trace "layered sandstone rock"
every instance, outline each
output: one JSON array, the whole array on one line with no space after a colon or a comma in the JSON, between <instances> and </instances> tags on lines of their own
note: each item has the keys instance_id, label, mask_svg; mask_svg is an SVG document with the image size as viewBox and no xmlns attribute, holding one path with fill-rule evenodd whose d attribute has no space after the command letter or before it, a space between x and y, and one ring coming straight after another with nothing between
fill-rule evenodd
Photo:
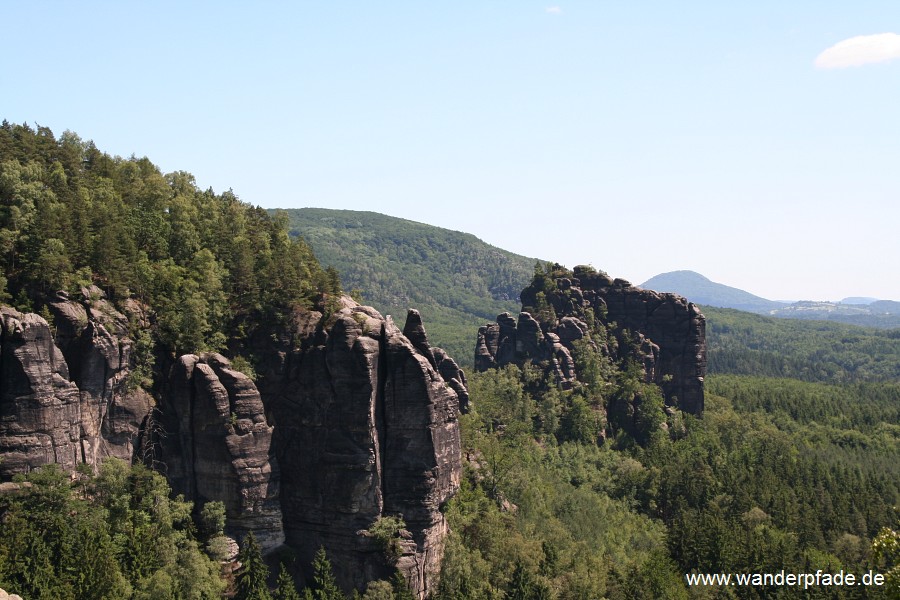
<instances>
[{"instance_id":1,"label":"layered sandstone rock","mask_svg":"<svg viewBox=\"0 0 900 600\"><path fill-rule=\"evenodd\" d=\"M576 267L573 273L533 283L521 295L523 307L548 306L556 318L542 328L530 312L522 312L517 322L508 312L497 317L497 322L480 327L475 352L475 366L478 371L508 364L522 365L527 362L543 365L564 388L576 385L573 356L578 340L587 339L596 346L599 341L591 339L589 322L599 323L608 330L611 344L603 344L600 351L616 360L631 358L643 366L645 382L658 384L663 391L667 404L693 414L702 414L704 402L703 386L706 367L705 319L696 306L678 295L640 289L621 279L613 279L589 267Z\"/></svg>"},{"instance_id":2,"label":"layered sandstone rock","mask_svg":"<svg viewBox=\"0 0 900 600\"><path fill-rule=\"evenodd\" d=\"M3 479L52 462L72 471L79 463L97 465L107 456L150 461L167 476L175 492L195 502L198 510L208 501L225 502L228 533L240 538L252 530L265 550L286 542L297 552L300 565L309 565L318 548L325 547L340 583L348 592L400 569L417 598L426 598L436 585L448 529L441 508L458 490L461 470L458 414L468 403L465 372L442 349L430 347L420 315L410 310L402 332L389 317L345 298L328 319L318 312L297 312L291 322L246 343L258 362L259 385L233 368L224 356L212 353L172 357L156 390L158 407L146 392L129 385L134 345L127 335L129 319L114 309L97 290L85 290L83 303L60 293L47 303L55 323L3 307L0 341L0 473ZM399 517L406 525L399 533L401 556L388 552L368 531L382 517ZM133 306L129 318L150 325L139 306Z\"/></svg>"},{"instance_id":3,"label":"layered sandstone rock","mask_svg":"<svg viewBox=\"0 0 900 600\"><path fill-rule=\"evenodd\" d=\"M83 461L94 466L110 455L129 462L134 458L143 425L153 405L153 400L147 392L129 380L131 375L133 342L128 335L128 318L113 308L98 288L92 286L83 290L84 302L72 301L65 292L59 292L48 301L47 307L54 318L55 340L68 365L71 379L79 389L81 414ZM133 318L143 319L141 308L135 304Z\"/></svg>"},{"instance_id":4,"label":"layered sandstone rock","mask_svg":"<svg viewBox=\"0 0 900 600\"><path fill-rule=\"evenodd\" d=\"M70 300L65 293L58 293L46 306L54 317L52 324L36 314L22 314L10 308L1 308L3 319L0 355L0 452L5 457L0 463L0 477L6 478L53 462L71 470L81 463L96 465L105 457L114 456L130 462L134 456L143 425L152 407L152 399L145 391L129 385L132 342L126 335L127 319L99 298L82 303Z\"/></svg>"},{"instance_id":5,"label":"layered sandstone rock","mask_svg":"<svg viewBox=\"0 0 900 600\"><path fill-rule=\"evenodd\" d=\"M272 428L267 422L262 400L256 386L246 375L232 369L229 360L218 354L191 355L181 356L171 370L168 387L160 406L161 435L157 439L161 463L174 490L200 506L210 501L222 501L226 505L227 533L242 537L252 530L265 551L283 543L277 462L272 455Z\"/></svg>"},{"instance_id":6,"label":"layered sandstone rock","mask_svg":"<svg viewBox=\"0 0 900 600\"><path fill-rule=\"evenodd\" d=\"M24 314L4 306L0 311L0 408L0 476L7 480L14 474L27 472L45 464L56 463L69 470L84 461L81 442L81 410L79 389L69 378L69 370L61 351L54 345L50 325L37 314Z\"/></svg>"},{"instance_id":7,"label":"layered sandstone rock","mask_svg":"<svg viewBox=\"0 0 900 600\"><path fill-rule=\"evenodd\" d=\"M343 308L305 337L286 341L282 350L270 353L263 372L261 391L274 419L277 456L282 471L281 486L284 529L288 544L297 550L301 564L309 564L319 546L326 548L340 583L346 589L362 589L369 580L388 577L395 566L401 570L417 597L424 598L436 583L448 526L439 508L457 492L460 475L460 453L458 424L459 396L456 389L465 390L465 376L440 349L429 347L418 313L410 311L405 329L413 339L403 334L390 318L345 298ZM388 556L367 531L382 516L401 517L407 526L400 560ZM448 382L440 374L441 367L451 376Z\"/></svg>"}]
</instances>

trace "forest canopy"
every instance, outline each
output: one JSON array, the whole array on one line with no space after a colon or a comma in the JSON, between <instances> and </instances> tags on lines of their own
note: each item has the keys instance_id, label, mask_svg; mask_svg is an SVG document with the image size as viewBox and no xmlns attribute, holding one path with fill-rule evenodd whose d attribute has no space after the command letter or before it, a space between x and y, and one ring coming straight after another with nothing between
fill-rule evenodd
<instances>
[{"instance_id":1,"label":"forest canopy","mask_svg":"<svg viewBox=\"0 0 900 600\"><path fill-rule=\"evenodd\" d=\"M221 193L199 189L192 174L182 171L165 174L147 158L110 156L69 130L57 137L48 128L4 123L0 127L0 300L23 310L39 310L47 295L63 289L77 296L95 284L117 304L133 298L150 309L158 339L169 351L180 353L220 349L228 339L263 321L277 319L295 308L309 308L325 294L340 292L336 271L323 269L304 240L288 236L286 217L241 201L231 190Z\"/></svg>"}]
</instances>

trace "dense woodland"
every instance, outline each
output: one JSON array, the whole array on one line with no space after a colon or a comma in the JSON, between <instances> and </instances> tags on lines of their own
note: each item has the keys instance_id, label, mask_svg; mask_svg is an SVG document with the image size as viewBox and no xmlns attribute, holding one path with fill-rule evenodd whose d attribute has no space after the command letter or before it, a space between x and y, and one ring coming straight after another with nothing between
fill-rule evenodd
<instances>
[{"instance_id":1,"label":"dense woodland","mask_svg":"<svg viewBox=\"0 0 900 600\"><path fill-rule=\"evenodd\" d=\"M450 513L454 534L441 585L443 598L897 598L900 593L895 565L893 588L823 588L808 591L786 588L686 587L684 573L742 573L823 570L865 573L869 568L886 572L896 560L900 467L900 387L895 380L829 384L757 375L719 375L708 378L706 410L701 419L644 405L641 426L616 426L616 404L624 393L653 398L625 365L610 365L601 357L580 357L579 377L592 372L603 377L572 391L560 391L538 379L532 369L511 368L474 375L469 379L474 412L464 418L465 450L470 459L467 480ZM830 348L837 363L849 362L857 349L850 345L846 357ZM609 412L609 422L603 421L601 407Z\"/></svg>"},{"instance_id":2,"label":"dense woodland","mask_svg":"<svg viewBox=\"0 0 900 600\"><path fill-rule=\"evenodd\" d=\"M900 381L900 329L876 329L823 321L806 321L766 317L731 309L703 307L703 312L707 319L707 335L710 373L726 373L798 379L807 381L836 383L876 381Z\"/></svg>"},{"instance_id":3,"label":"dense woodland","mask_svg":"<svg viewBox=\"0 0 900 600\"><path fill-rule=\"evenodd\" d=\"M451 528L437 599L900 598L900 516L900 333L840 325L770 319L724 309L708 309L710 370L705 414L699 418L664 409L659 389L644 383L634 364L618 364L585 346L576 354L580 387L562 391L542 377L540 368L508 368L469 376L473 412L462 416L465 472L460 493L445 508ZM45 295L61 288L75 295L95 283L115 302L139 300L151 317L149 346L170 353L222 348L261 325L334 296L341 289L336 271L322 268L302 238L288 235L288 218L243 203L233 194L199 190L188 173L163 174L147 159L110 157L68 131L57 138L48 130L3 123L0 135L0 302L40 312ZM287 570L263 562L251 537L243 544L237 573L222 565L224 510L217 502L197 508L172 495L163 477L144 468L108 460L97 475L84 471L71 478L53 467L34 472L0 494L0 587L34 598L220 598L226 592L238 598L340 598L324 551L316 560L313 579L296 587ZM488 319L515 300L517 271L484 254L471 264L451 239L418 238L414 223L387 248L375 246L356 267L383 261L428 297L451 301L456 318ZM891 587L815 588L687 587L685 572L775 572L781 569L892 573ZM407 598L401 581L373 581L364 599ZM438 259L455 276L431 279L429 269ZM397 309L416 299L411 290L395 291ZM364 222L353 231L355 249L366 246ZM391 282L378 275L371 289L389 293ZM476 340L468 329L467 355Z\"/></svg>"},{"instance_id":4,"label":"dense woodland","mask_svg":"<svg viewBox=\"0 0 900 600\"><path fill-rule=\"evenodd\" d=\"M40 310L46 295L61 289L76 296L95 283L117 304L132 298L149 308L155 341L174 354L223 348L229 339L244 335L258 323L276 321L296 307L309 307L323 295L340 291L337 272L322 269L304 240L288 237L285 217L271 216L264 210L241 201L230 191L219 194L198 189L191 174L181 171L163 175L148 159L111 157L69 131L56 138L48 128L4 123L0 129L0 300L24 310Z\"/></svg>"}]
</instances>

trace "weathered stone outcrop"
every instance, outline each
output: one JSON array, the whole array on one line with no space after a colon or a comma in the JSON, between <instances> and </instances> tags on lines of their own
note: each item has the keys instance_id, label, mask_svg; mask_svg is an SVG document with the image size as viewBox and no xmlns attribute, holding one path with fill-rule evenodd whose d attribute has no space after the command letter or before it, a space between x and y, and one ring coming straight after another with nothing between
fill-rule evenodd
<instances>
[{"instance_id":1,"label":"weathered stone outcrop","mask_svg":"<svg viewBox=\"0 0 900 600\"><path fill-rule=\"evenodd\" d=\"M574 362L571 352L572 346L563 343L563 339L556 330L543 330L535 318L529 312L521 312L517 321L508 312L497 316L497 323L485 325L479 328L475 352L475 369L481 371L509 364L521 365L527 363L543 366L565 390L576 384Z\"/></svg>"},{"instance_id":2,"label":"weathered stone outcrop","mask_svg":"<svg viewBox=\"0 0 900 600\"><path fill-rule=\"evenodd\" d=\"M229 360L218 354L191 355L181 356L171 370L167 389L160 406L161 434L157 441L161 462L174 491L197 503L198 507L210 501L223 501L226 508L227 532L241 538L252 530L263 550L271 549L283 543L277 462L272 455L272 428L267 422L262 400L254 383L246 375L232 369Z\"/></svg>"},{"instance_id":3,"label":"weathered stone outcrop","mask_svg":"<svg viewBox=\"0 0 900 600\"><path fill-rule=\"evenodd\" d=\"M606 313L605 322L615 322L619 328L640 334L658 348L658 352L650 346L644 346L644 338L639 341L646 357L653 356L654 368L648 379L660 385L668 403L694 415L702 413L704 405L704 381L706 370L705 318L697 306L677 294L656 292L635 287L623 279L612 280L604 274L587 267L575 267L572 285L578 284L583 296L582 305L591 307L598 316Z\"/></svg>"},{"instance_id":4,"label":"weathered stone outcrop","mask_svg":"<svg viewBox=\"0 0 900 600\"><path fill-rule=\"evenodd\" d=\"M130 383L133 342L128 335L128 318L113 308L99 288L92 286L81 291L85 302L72 301L64 292L59 292L47 302L47 307L54 318L55 340L68 365L71 379L80 391L83 461L94 466L110 455L129 462L133 459L140 436L141 428L153 405L151 396L140 387ZM134 303L132 318L144 319L141 307Z\"/></svg>"},{"instance_id":5,"label":"weathered stone outcrop","mask_svg":"<svg viewBox=\"0 0 900 600\"><path fill-rule=\"evenodd\" d=\"M705 319L696 306L679 295L640 289L621 279L613 279L589 267L576 267L573 273L533 283L522 292L523 311L542 306L554 315L542 328L530 312L521 312L517 323L507 312L497 317L497 322L480 327L475 352L475 369L482 370L511 363L520 365L529 362L544 365L564 388L576 385L573 356L578 340L587 339L604 354L616 360L630 357L643 366L645 382L658 384L663 391L667 404L694 414L703 413L703 386L706 364ZM592 339L588 322L598 323L609 331L609 343Z\"/></svg>"},{"instance_id":6,"label":"weathered stone outcrop","mask_svg":"<svg viewBox=\"0 0 900 600\"><path fill-rule=\"evenodd\" d=\"M108 455L132 461L143 424L152 406L152 399L145 391L128 386L132 344L126 333L127 319L110 307L96 290L85 303L73 301L64 293L58 293L46 306L54 317L52 325L36 314L22 314L10 308L1 308L3 321L0 345L0 450L4 457L0 464L0 479L53 462L72 470L79 463L95 465Z\"/></svg>"},{"instance_id":7,"label":"weathered stone outcrop","mask_svg":"<svg viewBox=\"0 0 900 600\"><path fill-rule=\"evenodd\" d=\"M283 520L287 543L298 552L300 564L309 564L320 545L326 548L342 587L362 589L369 580L389 576L396 563L419 599L431 592L439 571L448 526L439 508L459 489L460 453L458 423L459 397L456 389L465 390L465 376L440 349L429 347L418 313L410 311L405 329L413 339L400 332L391 319L345 298L344 307L308 336L285 341L282 350L270 353L261 376L261 391L275 423L275 445L280 466ZM391 559L366 531L383 515L403 518L408 535L402 541L404 552L398 560ZM441 367L451 379L441 377Z\"/></svg>"},{"instance_id":8,"label":"weathered stone outcrop","mask_svg":"<svg viewBox=\"0 0 900 600\"><path fill-rule=\"evenodd\" d=\"M156 400L130 384L134 345L127 335L130 319L149 327L149 320L139 305L127 307L129 318L116 311L97 289L83 291L84 302L76 302L61 292L46 303L54 322L3 307L0 340L0 478L55 462L72 471L80 463L96 465L108 456L149 461L166 475L175 492L195 502L198 510L208 501L225 502L228 533L239 539L252 530L265 550L286 543L296 551L300 565L309 565L320 546L326 549L340 584L349 592L400 569L417 598L427 597L436 585L448 530L441 508L458 490L461 470L458 413L469 405L465 374L443 350L430 346L419 313L410 310L402 332L390 318L345 297L328 319L318 312L296 312L292 324L257 333L243 348L256 358L259 385L235 369L224 356L212 353L166 358L165 374L157 371ZM399 535L401 555L393 555L367 531L381 517L400 517L406 525Z\"/></svg>"},{"instance_id":9,"label":"weathered stone outcrop","mask_svg":"<svg viewBox=\"0 0 900 600\"><path fill-rule=\"evenodd\" d=\"M26 472L45 464L56 463L69 470L84 461L81 443L81 416L79 390L70 380L68 367L61 351L54 345L50 327L44 319L35 314L24 314L6 307L0 309L2 320L0 335L0 452L3 458L0 462L0 476L7 480L14 474Z\"/></svg>"}]
</instances>

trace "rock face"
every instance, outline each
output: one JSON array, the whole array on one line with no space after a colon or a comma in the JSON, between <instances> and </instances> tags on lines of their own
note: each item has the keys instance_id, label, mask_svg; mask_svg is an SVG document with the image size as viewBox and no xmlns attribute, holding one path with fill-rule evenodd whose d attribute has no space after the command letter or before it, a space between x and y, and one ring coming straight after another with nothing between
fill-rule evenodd
<instances>
[{"instance_id":1,"label":"rock face","mask_svg":"<svg viewBox=\"0 0 900 600\"><path fill-rule=\"evenodd\" d=\"M448 526L439 508L458 491L460 472L458 416L460 399L456 389L465 390L465 374L439 349L428 346L418 313L410 310L405 329L413 339L400 332L391 319L345 298L344 307L299 342L291 339L280 352L272 353L262 377L261 391L274 420L276 456L280 465L283 520L287 543L298 552L300 564L309 564L320 545L327 550L339 581L345 589L362 589L369 580L388 577L396 563L418 599L430 594L439 571ZM401 517L407 526L400 560L385 556L384 550L366 531L382 516ZM441 367L451 379L441 377Z\"/></svg>"},{"instance_id":2,"label":"rock face","mask_svg":"<svg viewBox=\"0 0 900 600\"><path fill-rule=\"evenodd\" d=\"M266 332L246 344L258 362L259 387L219 353L191 354L169 359L170 366L157 374L156 399L128 382L134 366L133 341L128 337L129 321L95 290L84 290L85 302L75 302L62 292L47 302L54 324L37 315L0 308L0 479L54 462L72 471L80 462L96 466L108 456L151 462L166 475L174 490L197 504L222 500L226 508L228 534L241 538L252 530L265 550L286 543L296 551L299 565L309 565L318 549L324 546L344 590L362 589L373 579L389 577L399 568L417 598L426 598L436 585L448 530L441 508L458 491L461 473L458 414L468 403L465 374L442 349L430 347L419 312L410 311L402 332L389 317L346 298L327 319L317 312L297 312L292 326ZM398 557L367 531L381 517L399 517L406 526L397 533L402 551ZM128 306L130 319L149 325L139 306Z\"/></svg>"},{"instance_id":3,"label":"rock face","mask_svg":"<svg viewBox=\"0 0 900 600\"><path fill-rule=\"evenodd\" d=\"M643 366L645 382L658 384L663 391L667 404L693 414L702 414L704 403L703 385L706 367L705 319L697 307L680 296L637 288L622 279L613 279L589 267L577 267L571 273L534 282L522 292L523 311L517 322L508 312L498 316L497 322L480 327L475 352L475 369L482 370L508 364L532 363L546 365L563 387L568 388L576 384L573 356L579 340L591 338L589 322L602 324L609 332L609 343L601 342L602 353L618 360L629 356ZM543 328L527 309L535 310L536 306L553 315Z\"/></svg>"},{"instance_id":4,"label":"rock face","mask_svg":"<svg viewBox=\"0 0 900 600\"><path fill-rule=\"evenodd\" d=\"M69 380L69 370L61 352L53 343L50 327L44 319L34 314L23 314L9 308L0 308L2 327L0 334L0 451L4 457L0 464L0 474L5 479L49 463L57 463L67 469L74 469L77 464L85 461L82 453L80 395L77 386Z\"/></svg>"},{"instance_id":5,"label":"rock face","mask_svg":"<svg viewBox=\"0 0 900 600\"><path fill-rule=\"evenodd\" d=\"M2 308L2 332L0 338L0 451L4 458L0 463L0 478L5 479L49 463L58 463L68 470L83 462L95 466L105 457L114 456L130 462L135 454L142 426L151 409L152 399L145 391L129 386L132 343L126 334L127 319L98 296L94 300L79 304L61 292L47 304L54 319L53 326L38 315L20 313L10 308Z\"/></svg>"},{"instance_id":6,"label":"rock face","mask_svg":"<svg viewBox=\"0 0 900 600\"><path fill-rule=\"evenodd\" d=\"M225 503L228 533L242 538L252 530L263 550L273 549L284 542L279 499L279 476L277 463L271 455L273 429L267 422L261 397L254 383L245 375L232 369L229 360L218 354L190 355L181 356L171 370L167 389L160 406L160 431L166 432L155 441L172 489L201 506L209 501L221 501Z\"/></svg>"}]
</instances>

